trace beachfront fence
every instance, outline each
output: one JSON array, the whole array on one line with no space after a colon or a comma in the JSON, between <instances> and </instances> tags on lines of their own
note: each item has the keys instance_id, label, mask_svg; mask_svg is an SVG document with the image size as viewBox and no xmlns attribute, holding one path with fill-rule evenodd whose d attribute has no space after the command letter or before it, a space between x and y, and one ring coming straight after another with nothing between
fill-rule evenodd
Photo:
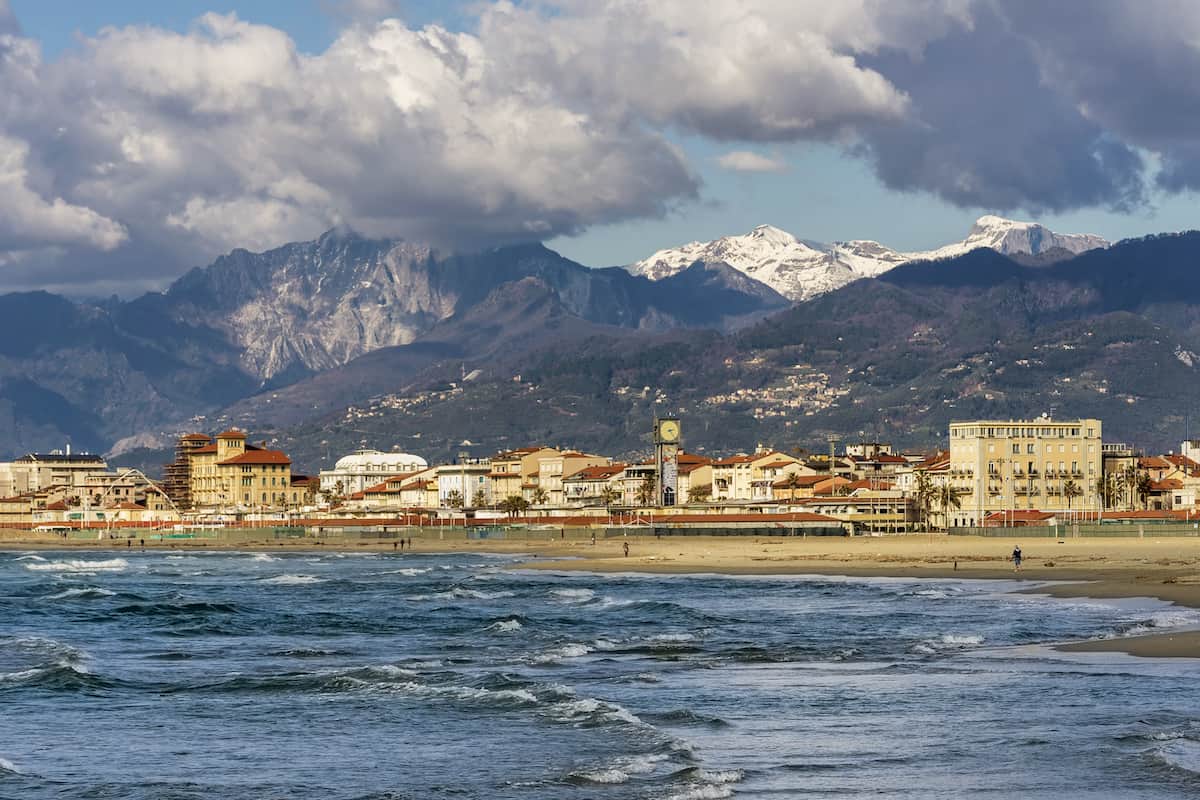
<instances>
[{"instance_id":1,"label":"beachfront fence","mask_svg":"<svg viewBox=\"0 0 1200 800\"><path fill-rule=\"evenodd\" d=\"M948 533L952 535L1000 538L1135 538L1200 537L1200 523L1186 523L1175 521L1122 521L1109 523L1047 526L974 527L950 528Z\"/></svg>"}]
</instances>

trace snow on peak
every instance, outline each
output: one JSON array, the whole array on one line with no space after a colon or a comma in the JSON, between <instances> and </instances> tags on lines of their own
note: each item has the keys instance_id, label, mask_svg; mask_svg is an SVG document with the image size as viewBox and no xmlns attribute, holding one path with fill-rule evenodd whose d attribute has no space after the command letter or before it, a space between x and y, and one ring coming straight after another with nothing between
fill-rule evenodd
<instances>
[{"instance_id":1,"label":"snow on peak","mask_svg":"<svg viewBox=\"0 0 1200 800\"><path fill-rule=\"evenodd\" d=\"M1089 234L1058 234L1037 223L1015 221L993 215L984 215L977 219L964 240L931 251L899 252L872 240L855 240L825 245L803 242L791 233L770 225L759 225L747 234L728 236L708 242L692 242L683 246L659 251L648 258L626 267L631 272L657 281L675 274L697 262L723 262L798 302L834 289L864 277L875 277L908 261L951 258L979 248L990 248L1007 255L1022 254L1035 255L1057 248L1076 254L1093 249L1107 247L1109 243L1101 237Z\"/></svg>"}]
</instances>

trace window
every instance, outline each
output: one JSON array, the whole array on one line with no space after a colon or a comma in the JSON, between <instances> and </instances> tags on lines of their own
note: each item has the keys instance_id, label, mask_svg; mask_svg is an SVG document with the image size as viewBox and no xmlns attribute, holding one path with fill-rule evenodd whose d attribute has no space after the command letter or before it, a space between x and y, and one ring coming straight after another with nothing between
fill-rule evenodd
<instances>
[{"instance_id":1,"label":"window","mask_svg":"<svg viewBox=\"0 0 1200 800\"><path fill-rule=\"evenodd\" d=\"M1035 446L1032 442L1027 445L1027 454L1034 454L1035 452Z\"/></svg>"},{"instance_id":2,"label":"window","mask_svg":"<svg viewBox=\"0 0 1200 800\"><path fill-rule=\"evenodd\" d=\"M1020 453L1020 445L1017 443L1013 443L1011 447L1012 449L1012 454L1016 455Z\"/></svg>"}]
</instances>

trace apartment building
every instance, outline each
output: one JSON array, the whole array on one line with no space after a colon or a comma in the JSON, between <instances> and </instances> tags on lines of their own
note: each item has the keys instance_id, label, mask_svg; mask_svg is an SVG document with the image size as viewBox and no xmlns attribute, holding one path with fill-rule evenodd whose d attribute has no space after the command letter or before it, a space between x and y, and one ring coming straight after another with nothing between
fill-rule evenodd
<instances>
[{"instance_id":1,"label":"apartment building","mask_svg":"<svg viewBox=\"0 0 1200 800\"><path fill-rule=\"evenodd\" d=\"M1061 511L1068 515L1070 510L1095 510L1098 506L1097 482L1102 473L1102 425L1099 419L1054 420L1045 417L1032 420L982 420L952 423L950 427L950 457L947 481L957 491L960 508L947 510L951 527L981 525L989 513L1017 510Z\"/></svg>"},{"instance_id":2,"label":"apartment building","mask_svg":"<svg viewBox=\"0 0 1200 800\"><path fill-rule=\"evenodd\" d=\"M189 470L190 498L195 508L281 508L300 505L306 493L291 484L291 460L284 452L247 444L245 434L235 430L227 430L217 436L212 443L189 450L190 466Z\"/></svg>"}]
</instances>

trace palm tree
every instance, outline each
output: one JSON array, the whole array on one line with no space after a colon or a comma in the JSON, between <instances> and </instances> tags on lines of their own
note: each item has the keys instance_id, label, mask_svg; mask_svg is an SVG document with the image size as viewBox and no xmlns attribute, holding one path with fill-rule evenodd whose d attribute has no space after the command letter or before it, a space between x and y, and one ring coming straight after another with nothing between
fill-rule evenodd
<instances>
[{"instance_id":1,"label":"palm tree","mask_svg":"<svg viewBox=\"0 0 1200 800\"><path fill-rule=\"evenodd\" d=\"M1117 508L1124 497L1127 486L1126 472L1122 468L1111 475L1112 485L1112 499L1111 504L1113 508Z\"/></svg>"},{"instance_id":2,"label":"palm tree","mask_svg":"<svg viewBox=\"0 0 1200 800\"><path fill-rule=\"evenodd\" d=\"M447 507L454 508L462 508L464 503L463 494L457 490L452 490L446 495L445 502Z\"/></svg>"},{"instance_id":3,"label":"palm tree","mask_svg":"<svg viewBox=\"0 0 1200 800\"><path fill-rule=\"evenodd\" d=\"M1133 510L1135 493L1138 485L1138 472L1135 465L1131 464L1124 467L1123 474L1125 481L1125 486L1128 493L1128 502L1129 510Z\"/></svg>"},{"instance_id":4,"label":"palm tree","mask_svg":"<svg viewBox=\"0 0 1200 800\"><path fill-rule=\"evenodd\" d=\"M1106 474L1096 479L1096 491L1101 501L1102 510L1110 507L1115 493L1115 477L1111 474Z\"/></svg>"},{"instance_id":5,"label":"palm tree","mask_svg":"<svg viewBox=\"0 0 1200 800\"><path fill-rule=\"evenodd\" d=\"M703 502L711 496L711 484L704 484L689 487L688 494L688 499L689 503L698 503Z\"/></svg>"},{"instance_id":6,"label":"palm tree","mask_svg":"<svg viewBox=\"0 0 1200 800\"><path fill-rule=\"evenodd\" d=\"M652 505L655 499L656 489L656 481L653 474L647 474L639 486L637 492L637 501L640 506L648 506Z\"/></svg>"},{"instance_id":7,"label":"palm tree","mask_svg":"<svg viewBox=\"0 0 1200 800\"><path fill-rule=\"evenodd\" d=\"M961 508L961 494L960 490L947 484L939 486L936 490L936 498L942 510L943 518L943 528L948 528L948 512L951 508L956 510Z\"/></svg>"},{"instance_id":8,"label":"palm tree","mask_svg":"<svg viewBox=\"0 0 1200 800\"><path fill-rule=\"evenodd\" d=\"M511 495L501 500L500 505L501 510L505 511L510 517L517 517L529 508L529 501L519 495Z\"/></svg>"},{"instance_id":9,"label":"palm tree","mask_svg":"<svg viewBox=\"0 0 1200 800\"><path fill-rule=\"evenodd\" d=\"M548 501L549 496L545 489L539 486L532 490L530 499L533 505L543 505Z\"/></svg>"},{"instance_id":10,"label":"palm tree","mask_svg":"<svg viewBox=\"0 0 1200 800\"><path fill-rule=\"evenodd\" d=\"M922 470L915 473L915 498L920 522L923 528L928 526L928 516L935 492L935 487L930 477L926 471Z\"/></svg>"},{"instance_id":11,"label":"palm tree","mask_svg":"<svg viewBox=\"0 0 1200 800\"><path fill-rule=\"evenodd\" d=\"M1135 483L1136 492L1142 503L1143 508L1147 508L1149 496L1153 490L1153 481L1147 472L1142 472L1137 475Z\"/></svg>"},{"instance_id":12,"label":"palm tree","mask_svg":"<svg viewBox=\"0 0 1200 800\"><path fill-rule=\"evenodd\" d=\"M1071 509L1073 499L1083 494L1083 489L1073 480L1068 480L1063 484L1062 491L1068 502L1068 510Z\"/></svg>"},{"instance_id":13,"label":"palm tree","mask_svg":"<svg viewBox=\"0 0 1200 800\"><path fill-rule=\"evenodd\" d=\"M606 507L613 505L621 499L622 492L615 487L607 484L600 492L600 498Z\"/></svg>"}]
</instances>

